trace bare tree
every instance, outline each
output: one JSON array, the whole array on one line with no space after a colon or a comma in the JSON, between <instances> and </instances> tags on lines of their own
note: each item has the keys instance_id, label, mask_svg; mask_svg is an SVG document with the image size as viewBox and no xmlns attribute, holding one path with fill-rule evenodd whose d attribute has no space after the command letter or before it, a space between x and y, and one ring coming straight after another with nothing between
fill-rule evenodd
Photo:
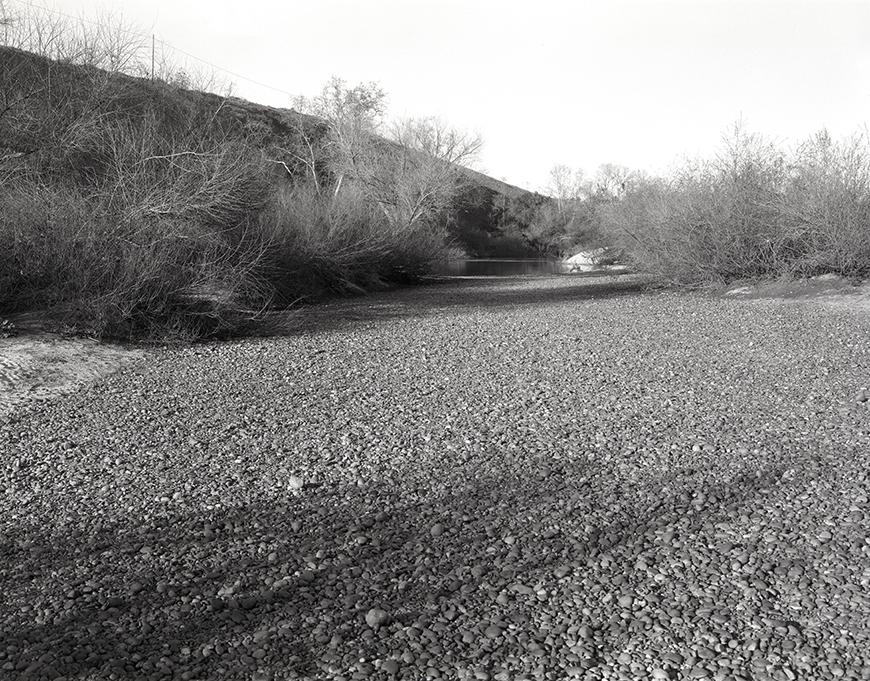
<instances>
[{"instance_id":1,"label":"bare tree","mask_svg":"<svg viewBox=\"0 0 870 681\"><path fill-rule=\"evenodd\" d=\"M14 20L12 15L8 9L5 2L0 0L0 28L4 28L4 45L6 41L6 33Z\"/></svg>"},{"instance_id":2,"label":"bare tree","mask_svg":"<svg viewBox=\"0 0 870 681\"><path fill-rule=\"evenodd\" d=\"M632 171L626 167L619 165L606 163L599 166L594 180L595 192L600 198L618 198L624 195L629 188L633 175Z\"/></svg>"},{"instance_id":3,"label":"bare tree","mask_svg":"<svg viewBox=\"0 0 870 681\"><path fill-rule=\"evenodd\" d=\"M444 122L434 118L401 120L392 127L390 138L395 145L374 169L374 173L362 173L358 179L368 187L371 195L395 225L410 227L419 222L439 216L451 206L459 190L468 181L462 167L473 164L483 143L478 136L465 134L447 126Z\"/></svg>"},{"instance_id":4,"label":"bare tree","mask_svg":"<svg viewBox=\"0 0 870 681\"><path fill-rule=\"evenodd\" d=\"M301 119L298 124L301 143L296 150L284 150L306 169L316 187L320 188L320 169L324 164L334 177L333 193L338 194L346 182L351 182L366 198L380 209L396 228L408 228L435 217L450 206L465 178L462 168L474 160L481 146L479 137L462 134L434 118L402 120L387 126L384 121L386 97L380 87L373 83L348 87L341 79L333 78L315 98L297 98L295 105L299 111L321 118L326 124L325 134L316 137Z\"/></svg>"},{"instance_id":5,"label":"bare tree","mask_svg":"<svg viewBox=\"0 0 870 681\"><path fill-rule=\"evenodd\" d=\"M550 181L548 189L552 197L556 200L559 211L564 211L568 209L571 202L588 197L588 184L585 180L583 169L572 169L565 165L560 164L553 167L550 172Z\"/></svg>"},{"instance_id":6,"label":"bare tree","mask_svg":"<svg viewBox=\"0 0 870 681\"><path fill-rule=\"evenodd\" d=\"M324 120L327 126L325 135L316 135L300 118L297 123L297 132L301 142L298 150L285 150L308 170L315 185L319 188L319 167L325 163L336 178L333 193L339 193L345 177L365 156L372 156L374 139L382 129L386 95L376 83L359 84L351 88L340 78L333 77L314 98L297 97L293 104L299 112Z\"/></svg>"},{"instance_id":7,"label":"bare tree","mask_svg":"<svg viewBox=\"0 0 870 681\"><path fill-rule=\"evenodd\" d=\"M58 61L91 66L115 72L133 73L148 53L145 37L116 13L108 11L86 18L75 20L36 7L24 14L13 14L0 4L0 25L2 29L3 45L31 52Z\"/></svg>"}]
</instances>

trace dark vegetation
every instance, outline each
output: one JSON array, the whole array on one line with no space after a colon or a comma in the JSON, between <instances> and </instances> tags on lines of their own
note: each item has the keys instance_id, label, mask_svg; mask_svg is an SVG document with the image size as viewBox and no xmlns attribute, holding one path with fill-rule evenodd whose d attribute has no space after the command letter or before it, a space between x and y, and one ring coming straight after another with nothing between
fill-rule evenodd
<instances>
[{"instance_id":1,"label":"dark vegetation","mask_svg":"<svg viewBox=\"0 0 870 681\"><path fill-rule=\"evenodd\" d=\"M38 16L8 17L0 31L8 46L0 46L0 293L0 315L36 310L56 325L101 337L188 337L241 331L265 310L317 298L418 280L450 255L493 256L538 254L537 245L523 236L521 228L506 234L497 204L507 190L515 201L528 193L466 169L481 143L434 120L403 121L387 127L383 119L383 94L374 86L349 87L333 80L318 97L296 103L297 110L275 109L184 87L197 79L162 67L159 77L136 77L147 69L136 57L139 48L123 29L96 34Z\"/></svg>"}]
</instances>

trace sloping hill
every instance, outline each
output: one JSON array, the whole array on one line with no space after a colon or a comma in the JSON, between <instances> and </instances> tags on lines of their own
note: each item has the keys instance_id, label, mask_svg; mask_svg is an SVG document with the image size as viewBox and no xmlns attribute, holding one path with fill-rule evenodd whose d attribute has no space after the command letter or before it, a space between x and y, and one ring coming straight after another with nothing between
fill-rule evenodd
<instances>
[{"instance_id":1,"label":"sloping hill","mask_svg":"<svg viewBox=\"0 0 870 681\"><path fill-rule=\"evenodd\" d=\"M527 190L505 182L471 169L466 168L465 172L473 182L492 191L498 195L513 199L524 200L533 197L534 193Z\"/></svg>"},{"instance_id":2,"label":"sloping hill","mask_svg":"<svg viewBox=\"0 0 870 681\"><path fill-rule=\"evenodd\" d=\"M51 131L46 129L45 122L72 116L91 103L85 95L96 84L112 94L106 99L133 119L146 111L156 111L165 120L200 121L201 125L218 123L228 136L240 136L267 151L299 145L302 135L317 137L326 131L325 122L294 110L265 106L239 98L186 89L162 82L53 61L21 50L0 46L0 157L8 163L16 157L25 158L40 148ZM468 181L448 219L448 228L459 246L470 256L490 257L538 254L535 245L524 238L515 220L509 233L502 225L507 204L536 205L542 197L473 170L463 169ZM282 174L276 163L276 178ZM44 83L51 83L47 92Z\"/></svg>"}]
</instances>

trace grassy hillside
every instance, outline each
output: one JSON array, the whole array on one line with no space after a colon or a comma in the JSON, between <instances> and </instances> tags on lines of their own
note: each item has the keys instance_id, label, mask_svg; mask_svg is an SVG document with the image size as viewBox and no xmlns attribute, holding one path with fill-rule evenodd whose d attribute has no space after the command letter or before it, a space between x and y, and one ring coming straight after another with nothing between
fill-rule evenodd
<instances>
[{"instance_id":1,"label":"grassy hillside","mask_svg":"<svg viewBox=\"0 0 870 681\"><path fill-rule=\"evenodd\" d=\"M0 236L6 249L0 261L0 314L37 309L80 331L113 336L164 335L167 331L196 335L236 330L263 309L321 296L416 280L457 247L470 255L534 254L536 248L517 232L505 234L500 225L507 185L465 170L458 180L411 149L377 149L373 164L421 165L417 177L397 176L388 166L382 176L421 183L420 172L438 170L451 183L449 200L403 223L367 194L364 186L337 178L327 156L312 155L314 178L303 161L313 146L329 143L327 122L287 109L278 109L89 67L62 63L10 48L0 48ZM411 184L397 200L424 192Z\"/></svg>"},{"instance_id":2,"label":"grassy hillside","mask_svg":"<svg viewBox=\"0 0 870 681\"><path fill-rule=\"evenodd\" d=\"M298 147L301 132L316 139L326 133L326 122L294 110L265 106L235 97L226 97L117 73L95 73L96 69L60 63L21 50L0 46L0 74L5 98L15 100L14 92L27 97L31 94L23 90L28 82L46 83L53 78L55 91L50 105L74 109L75 91L88 91L98 79L105 91L104 96L123 108L117 112L133 117L154 113L166 119L184 118L196 125L217 125L227 136L244 138L251 145L275 156L277 150ZM507 202L533 202L541 200L533 193L470 169L462 168L467 180L448 220L451 235L458 246L471 256L498 257L518 254L535 255L540 253L540 246L520 235L524 224L505 229L500 208ZM0 118L3 134L0 144L10 152L29 152L45 143L45 129L31 130L29 136Z\"/></svg>"}]
</instances>

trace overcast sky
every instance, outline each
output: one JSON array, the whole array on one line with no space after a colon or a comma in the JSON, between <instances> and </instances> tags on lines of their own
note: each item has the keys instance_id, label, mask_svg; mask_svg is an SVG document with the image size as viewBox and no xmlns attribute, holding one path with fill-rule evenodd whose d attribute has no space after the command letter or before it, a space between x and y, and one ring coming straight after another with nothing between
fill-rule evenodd
<instances>
[{"instance_id":1,"label":"overcast sky","mask_svg":"<svg viewBox=\"0 0 870 681\"><path fill-rule=\"evenodd\" d=\"M665 2L658 0L244 0L120 0L102 5L119 11L130 22L185 50L235 72L292 93L314 95L332 74L352 82L377 81L387 91L392 115L437 115L457 127L481 133L485 144L479 168L492 175L531 189L544 188L550 168L558 162L592 171L605 161L655 171L683 156L710 153L728 127L741 117L750 128L789 143L826 126L836 136L858 131L870 117L870 2L697 0ZM241 97L278 106L289 106L289 96L233 77ZM72 14L93 15L95 0L32 0Z\"/></svg>"}]
</instances>

